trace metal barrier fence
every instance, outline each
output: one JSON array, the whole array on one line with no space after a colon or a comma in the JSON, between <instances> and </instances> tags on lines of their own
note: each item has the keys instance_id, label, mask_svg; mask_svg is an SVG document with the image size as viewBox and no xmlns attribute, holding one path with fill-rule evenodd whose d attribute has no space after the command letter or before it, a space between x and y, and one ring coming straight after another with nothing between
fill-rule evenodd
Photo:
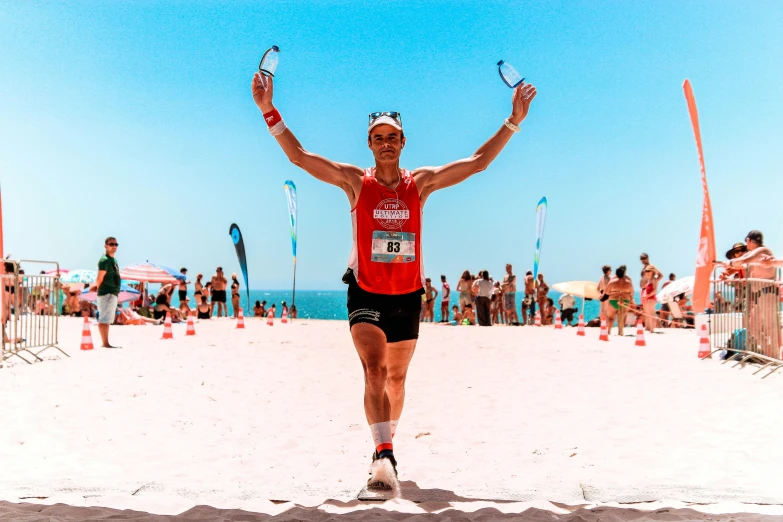
<instances>
[{"instance_id":1,"label":"metal barrier fence","mask_svg":"<svg viewBox=\"0 0 783 522\"><path fill-rule=\"evenodd\" d=\"M781 288L780 273L773 279L720 277L718 268L714 273L713 282L713 313L709 317L709 334L712 353L726 351L727 360L739 360L747 362L763 362L765 367L773 367L771 373L780 368L783 361L781 327Z\"/></svg>"},{"instance_id":2,"label":"metal barrier fence","mask_svg":"<svg viewBox=\"0 0 783 522\"><path fill-rule=\"evenodd\" d=\"M6 260L8 270L1 276L3 297L2 324L3 329L0 368L7 359L17 357L30 364L42 360L38 355L51 348L55 349L68 356L58 345L58 319L61 308L60 294L62 286L59 280L59 265L55 262L26 260L21 262ZM27 264L52 266L51 275L43 274L28 275L20 272L20 262Z\"/></svg>"}]
</instances>

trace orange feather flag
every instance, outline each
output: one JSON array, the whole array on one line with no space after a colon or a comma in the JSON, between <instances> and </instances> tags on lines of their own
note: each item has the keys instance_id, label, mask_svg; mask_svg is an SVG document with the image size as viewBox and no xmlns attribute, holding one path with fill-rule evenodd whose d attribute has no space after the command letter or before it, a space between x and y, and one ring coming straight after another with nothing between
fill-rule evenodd
<instances>
[{"instance_id":1,"label":"orange feather flag","mask_svg":"<svg viewBox=\"0 0 783 522\"><path fill-rule=\"evenodd\" d=\"M695 99L690 82L686 79L683 85L684 92L695 137L700 166L703 191L704 195L702 211L702 219L698 252L696 263L695 280L693 295L693 308L696 313L701 313L708 307L709 301L710 285L713 263L717 260L714 233L714 226L705 167L697 108Z\"/></svg>"}]
</instances>

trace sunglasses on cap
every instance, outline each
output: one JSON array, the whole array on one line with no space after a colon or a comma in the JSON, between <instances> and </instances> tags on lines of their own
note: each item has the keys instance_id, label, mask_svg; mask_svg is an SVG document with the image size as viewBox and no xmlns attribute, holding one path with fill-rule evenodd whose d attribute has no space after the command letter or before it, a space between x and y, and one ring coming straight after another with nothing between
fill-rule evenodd
<instances>
[{"instance_id":1,"label":"sunglasses on cap","mask_svg":"<svg viewBox=\"0 0 783 522\"><path fill-rule=\"evenodd\" d=\"M374 112L369 114L369 118L368 125L377 119L383 116L387 116L393 119L398 121L402 125L401 118L401 113L394 111L385 111L383 112Z\"/></svg>"}]
</instances>

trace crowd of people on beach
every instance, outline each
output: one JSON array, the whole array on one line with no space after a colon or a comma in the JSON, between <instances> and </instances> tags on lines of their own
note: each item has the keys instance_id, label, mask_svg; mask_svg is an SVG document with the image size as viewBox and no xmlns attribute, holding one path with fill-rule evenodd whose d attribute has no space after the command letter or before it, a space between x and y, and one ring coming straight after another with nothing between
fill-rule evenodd
<instances>
[{"instance_id":1,"label":"crowd of people on beach","mask_svg":"<svg viewBox=\"0 0 783 522\"><path fill-rule=\"evenodd\" d=\"M435 322L435 303L440 298L440 323L455 325L471 325L490 326L494 324L517 325L534 325L538 313L541 325L552 325L558 309L564 326L574 326L579 314L574 296L567 293L561 294L556 305L549 295L550 288L541 272L536 277L528 269L523 280L524 294L518 314L516 301L517 279L511 264L507 264L503 280L494 280L485 269L473 274L468 270L464 271L457 282L458 305L451 305L452 290L445 275L441 275L441 291L436 290L430 278L426 279L420 318L422 322ZM651 262L647 253L642 253L639 258L642 266L638 285L640 300L636 300L636 288L625 264L613 271L610 265L602 266L602 275L597 284L600 306L600 317L589 320L584 326L599 327L603 317L610 331L617 324L619 335L624 335L625 326L635 326L640 319L646 331L654 332L656 328L686 328L694 326L696 312L692 307L688 293L684 291L659 304L658 292L677 280L676 274L670 273L668 277ZM783 261L775 259L768 247L764 246L762 232L755 230L749 233L745 242L736 242L726 254L727 262L714 264L725 269L719 276L722 281L749 278L745 265L756 264L754 276L775 281L776 275L771 267L783 266ZM726 297L717 292L706 313L717 313L727 311Z\"/></svg>"},{"instance_id":2,"label":"crowd of people on beach","mask_svg":"<svg viewBox=\"0 0 783 522\"><path fill-rule=\"evenodd\" d=\"M191 312L200 320L224 317L238 318L241 306L240 282L236 273L232 273L230 285L222 267L217 267L215 274L206 282L202 273L198 273L193 284L194 296L193 303L188 295L191 282L187 280L187 268L181 268L182 277L175 283L164 283L156 293L148 293L144 284L132 285L140 291L139 299L130 303L130 308L141 315L162 321L169 314L173 323L186 321ZM277 317L277 307L275 303L267 306L267 301L256 300L250 317L268 318L271 314L273 318ZM280 314L294 319L299 315L295 303L290 307L282 300ZM231 301L231 315L227 303L229 296ZM176 289L178 300L175 307L174 298Z\"/></svg>"},{"instance_id":3,"label":"crowd of people on beach","mask_svg":"<svg viewBox=\"0 0 783 522\"><path fill-rule=\"evenodd\" d=\"M440 294L441 323L456 325L468 325L491 326L495 324L521 325L534 324L537 310L543 325L553 325L556 308L554 301L548 296L550 288L541 272L535 278L532 271L527 271L524 280L524 296L521 306L521 320L516 308L517 277L513 272L512 264L506 264L506 273L501 281L493 279L487 270L481 270L475 275L466 269L460 277L456 289L458 293L458 305L451 305L451 288L445 275L441 275L441 293L432 284L431 278L427 278L422 299L421 322L434 322L435 302ZM576 311L575 300L570 294L563 294L558 301L565 321L572 321Z\"/></svg>"}]
</instances>

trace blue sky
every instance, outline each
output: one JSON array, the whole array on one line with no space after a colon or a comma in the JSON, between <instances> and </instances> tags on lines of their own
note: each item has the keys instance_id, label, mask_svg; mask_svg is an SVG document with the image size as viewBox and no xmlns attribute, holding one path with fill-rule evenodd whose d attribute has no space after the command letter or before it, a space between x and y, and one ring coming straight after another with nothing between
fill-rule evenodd
<instances>
[{"instance_id":1,"label":"blue sky","mask_svg":"<svg viewBox=\"0 0 783 522\"><path fill-rule=\"evenodd\" d=\"M338 289L351 247L348 201L340 189L319 183L289 163L269 134L250 94L250 80L263 51L274 43L282 49L276 80L276 106L305 148L335 160L369 167L372 159L365 140L367 113L378 110L400 110L408 139L401 166L437 165L471 155L509 115L511 91L498 78L495 62L505 58L537 87L539 94L523 127L487 171L431 197L425 208L424 245L427 274L434 278L487 268L498 277L509 260L520 272L532 267L535 241L535 205L543 195L550 201L540 269L550 283L570 279L598 279L601 264L638 266L638 254L645 250L662 270L692 275L700 229L701 188L695 145L682 92L683 79L690 78L698 101L719 253L758 227L773 248L783 251L781 151L783 111L783 3L779 2L223 2L0 2L0 162L6 251L16 258L56 259L66 268L94 268L106 235L118 236L120 265L148 260L211 274L217 265L239 272L228 230L233 221L241 226L247 247L251 288L288 289L292 264L283 181L293 179L299 190L298 289Z\"/></svg>"}]
</instances>

